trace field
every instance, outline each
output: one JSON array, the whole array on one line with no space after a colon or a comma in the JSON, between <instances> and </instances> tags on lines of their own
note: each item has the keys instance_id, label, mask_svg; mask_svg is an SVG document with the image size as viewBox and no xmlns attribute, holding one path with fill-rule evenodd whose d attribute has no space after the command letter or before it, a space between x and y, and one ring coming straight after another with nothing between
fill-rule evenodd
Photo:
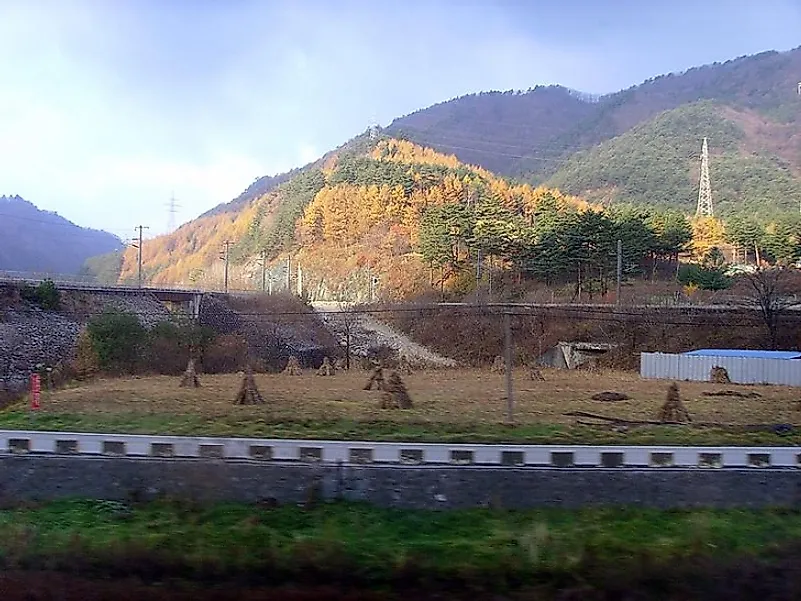
<instances>
[{"instance_id":1,"label":"field","mask_svg":"<svg viewBox=\"0 0 801 601\"><path fill-rule=\"evenodd\" d=\"M310 369L301 376L257 374L255 379L267 403L256 406L235 406L232 402L240 383L240 375L201 375L201 389L179 388L179 378L163 376L103 379L42 394L42 409L33 415L21 404L0 412L0 428L69 430L105 432L203 435L469 442L715 444L799 444L801 437L796 430L779 434L773 431L773 425L800 423L799 391L790 387L719 385L697 382L680 383L681 396L693 420L693 425L623 425L565 415L576 411L633 421L655 421L669 382L641 380L636 373L543 370L545 381L531 381L522 370L514 374L514 424L506 421L505 377L479 368L419 372L403 377L415 406L409 411L379 409L381 392L362 390L369 374L363 371L342 372L330 377L316 377ZM615 391L627 394L631 400L608 402L591 400L593 393ZM704 393L724 390L757 396L705 397Z\"/></svg>"}]
</instances>

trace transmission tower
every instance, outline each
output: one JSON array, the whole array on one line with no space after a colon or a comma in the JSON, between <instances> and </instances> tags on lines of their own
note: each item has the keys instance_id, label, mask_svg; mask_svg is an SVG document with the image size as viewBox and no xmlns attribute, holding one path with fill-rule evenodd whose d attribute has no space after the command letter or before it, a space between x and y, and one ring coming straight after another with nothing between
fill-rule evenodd
<instances>
[{"instance_id":1,"label":"transmission tower","mask_svg":"<svg viewBox=\"0 0 801 601\"><path fill-rule=\"evenodd\" d=\"M368 128L369 136L370 140L373 141L377 139L379 135L379 127L377 122L375 118L371 118L370 123Z\"/></svg>"},{"instance_id":2,"label":"transmission tower","mask_svg":"<svg viewBox=\"0 0 801 601\"><path fill-rule=\"evenodd\" d=\"M713 216L714 214L709 173L709 162L707 138L703 139L701 158L699 193L697 205L696 216Z\"/></svg>"},{"instance_id":3,"label":"transmission tower","mask_svg":"<svg viewBox=\"0 0 801 601\"><path fill-rule=\"evenodd\" d=\"M167 204L168 210L168 232L172 232L176 226L176 215L180 206L177 202L175 198L173 193L170 198Z\"/></svg>"}]
</instances>

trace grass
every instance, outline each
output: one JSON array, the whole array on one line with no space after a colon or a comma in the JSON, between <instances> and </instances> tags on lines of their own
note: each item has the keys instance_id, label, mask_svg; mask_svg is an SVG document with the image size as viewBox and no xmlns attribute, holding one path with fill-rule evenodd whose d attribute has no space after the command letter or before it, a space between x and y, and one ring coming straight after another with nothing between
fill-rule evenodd
<instances>
[{"instance_id":1,"label":"grass","mask_svg":"<svg viewBox=\"0 0 801 601\"><path fill-rule=\"evenodd\" d=\"M801 537L801 512L726 510L661 511L642 509L535 510L514 512L483 509L437 512L381 509L358 504L327 504L308 509L292 506L270 508L233 504L194 506L166 501L130 506L114 502L75 500L0 511L0 560L4 569L78 569L101 575L127 565L128 575L137 575L138 560L150 570L159 561L162 571L181 577L201 576L262 578L271 581L301 577L307 582L322 574L322 580L347 576L362 583L389 583L413 572L418 577L480 581L502 577L521 582L585 569L588 561L601 561L606 571L631 564L632 558L647 558L650 564L660 566L687 559L714 558L717 562L745 556L766 557Z\"/></svg>"},{"instance_id":2,"label":"grass","mask_svg":"<svg viewBox=\"0 0 801 601\"><path fill-rule=\"evenodd\" d=\"M361 390L367 378L366 372L340 373L333 377L315 377L310 370L300 377L260 374L255 377L267 404L242 408L231 403L240 383L237 375L202 375L202 389L179 388L179 378L162 376L135 378L103 379L43 394L41 411L31 414L20 404L0 412L0 428L184 435L425 441L430 442L494 442L550 444L801 445L801 433L796 429L782 436L768 429L748 429L753 424L799 424L798 391L790 387L721 385L699 382L681 382L681 394L694 421L708 426L641 426L622 431L607 426L579 424L565 413L579 411L632 420L653 420L664 400L667 382L641 380L636 374L625 372L592 373L546 369L544 382L530 381L523 372L515 373L515 425L506 424L505 378L482 369L418 372L404 378L415 405L410 411L380 410L378 392ZM631 400L610 403L590 400L594 393L607 390L627 393ZM759 398L704 397L702 393L721 389L759 393Z\"/></svg>"}]
</instances>

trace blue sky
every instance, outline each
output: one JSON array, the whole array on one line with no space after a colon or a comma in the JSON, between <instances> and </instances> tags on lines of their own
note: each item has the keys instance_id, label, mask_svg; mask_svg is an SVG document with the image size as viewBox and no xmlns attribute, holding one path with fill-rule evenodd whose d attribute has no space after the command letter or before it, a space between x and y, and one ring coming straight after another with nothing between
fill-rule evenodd
<instances>
[{"instance_id":1,"label":"blue sky","mask_svg":"<svg viewBox=\"0 0 801 601\"><path fill-rule=\"evenodd\" d=\"M366 129L372 119L386 126L393 118L458 95L489 89L522 89L553 82L596 94L615 91L656 75L770 49L785 50L801 44L801 0L656 1L644 0L186 0L0 0L0 194L17 194L78 223L130 237L136 224L150 225L152 234L165 231L168 222L167 203L173 191L180 205L179 223L237 195L258 176L277 173L307 162Z\"/></svg>"}]
</instances>

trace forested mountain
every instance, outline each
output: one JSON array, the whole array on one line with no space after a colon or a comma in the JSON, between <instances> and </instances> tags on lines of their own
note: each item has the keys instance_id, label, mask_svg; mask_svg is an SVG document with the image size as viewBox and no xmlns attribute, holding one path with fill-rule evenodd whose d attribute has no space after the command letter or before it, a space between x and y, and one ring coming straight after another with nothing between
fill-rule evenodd
<instances>
[{"instance_id":1,"label":"forested mountain","mask_svg":"<svg viewBox=\"0 0 801 601\"><path fill-rule=\"evenodd\" d=\"M796 179L801 168L801 96L797 93L801 70L801 48L786 53L770 52L691 69L683 73L660 76L623 91L598 98L587 98L561 87L541 87L525 92L493 92L461 97L397 119L387 128L387 134L403 137L502 174L534 183L556 182L577 193L591 192L612 200L626 199L648 204L670 198L672 204L684 208L692 201L698 178L698 156L703 136L709 137L712 154L728 153L717 165L719 170L712 184L723 192L722 207L760 202L781 204L782 198L770 196L778 191L765 181L775 177L783 182L778 190L789 190L788 178ZM652 159L658 147L673 160L660 167L671 172L661 177L654 173L660 168ZM626 183L619 180L623 156L636 161L629 166ZM609 170L604 169L603 161L613 155L615 159ZM582 173L585 159L593 177ZM748 165L748 174L741 173L740 165ZM732 146L731 134L737 135L737 146ZM673 109L685 109L672 116ZM725 130L722 140L715 136Z\"/></svg>"},{"instance_id":2,"label":"forested mountain","mask_svg":"<svg viewBox=\"0 0 801 601\"><path fill-rule=\"evenodd\" d=\"M398 119L378 135L363 134L311 164L287 174L257 179L240 197L209 212L172 233L147 242L144 249L145 275L149 281L220 288L223 281L222 247L229 242L229 287L249 288L290 283L314 297L364 296L377 276L383 298L403 298L434 286L468 291L494 268L515 273L517 278L604 292L613 266L615 239L624 240L625 272L650 277L661 263L676 263L680 253L688 253L708 272L685 280L692 284L720 286L721 246L744 260L795 261L801 258L801 222L797 209L801 196L801 96L798 92L801 49L783 53L770 52L658 77L616 94L595 98L558 86L539 87L525 92L489 92L455 99ZM713 201L722 219L692 219L699 175L699 156L703 137L709 140ZM124 254L121 279L135 278L134 251Z\"/></svg>"},{"instance_id":3,"label":"forested mountain","mask_svg":"<svg viewBox=\"0 0 801 601\"><path fill-rule=\"evenodd\" d=\"M0 271L18 271L45 272L55 274L77 274L87 258L120 249L124 245L117 237L106 232L80 227L55 213L41 210L31 203L18 196L0 196Z\"/></svg>"}]
</instances>

